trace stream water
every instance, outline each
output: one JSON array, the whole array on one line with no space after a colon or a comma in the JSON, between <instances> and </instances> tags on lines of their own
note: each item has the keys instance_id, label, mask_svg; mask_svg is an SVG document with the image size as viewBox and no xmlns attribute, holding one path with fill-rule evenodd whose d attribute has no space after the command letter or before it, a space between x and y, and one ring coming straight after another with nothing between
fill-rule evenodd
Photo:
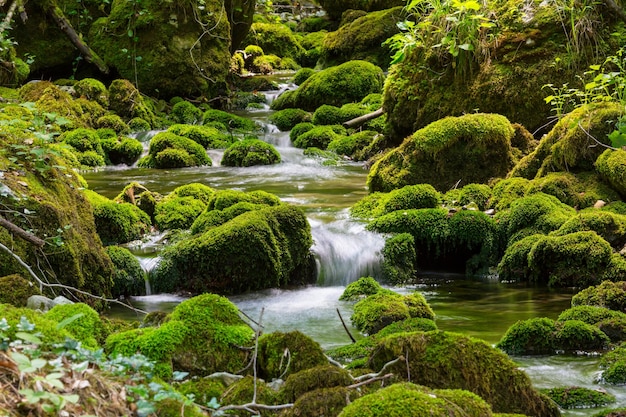
<instances>
[{"instance_id":1,"label":"stream water","mask_svg":"<svg viewBox=\"0 0 626 417\"><path fill-rule=\"evenodd\" d=\"M367 173L362 164L343 162L336 166L326 166L319 160L306 157L301 150L291 146L288 134L266 123L271 110L259 110L245 114L263 125L266 133L262 139L276 146L282 157L282 164L244 168L220 167L221 151L209 151L214 166L169 170L160 170L131 167L108 167L98 171L82 173L91 189L112 199L131 181L137 181L151 190L164 194L183 184L200 182L216 189L263 190L276 194L284 201L300 206L305 211L310 222L314 241L313 250L319 270L318 282L313 286L252 292L229 298L251 317L258 317L262 308L266 332L299 330L314 338L325 348L350 343L339 319L337 308L348 324L353 305L337 300L346 285L362 276L380 276L380 252L385 241L382 236L366 231L363 224L349 218L348 208L367 194L366 181ZM495 344L510 326L519 320L535 317L556 318L560 312L569 307L572 294L485 280L473 280L457 274L423 273L415 287L396 289L401 292L416 290L423 292L437 316L436 322L440 329L468 334ZM600 386L594 382L599 371L597 357L562 356L515 359L539 388L574 385L607 390L618 397L617 406L626 407L626 387ZM133 304L147 311L170 310L184 298L168 294L133 297ZM146 269L154 267L156 248L149 244L136 254ZM567 410L564 416L591 416L594 410ZM129 311L115 308L111 314L135 320ZM349 326L352 333L358 337L358 332ZM267 93L270 98L276 93Z\"/></svg>"}]
</instances>

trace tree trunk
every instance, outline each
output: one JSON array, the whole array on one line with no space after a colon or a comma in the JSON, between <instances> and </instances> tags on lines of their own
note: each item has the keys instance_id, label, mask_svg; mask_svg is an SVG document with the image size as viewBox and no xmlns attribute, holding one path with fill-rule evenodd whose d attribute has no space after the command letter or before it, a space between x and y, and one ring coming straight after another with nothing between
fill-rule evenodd
<instances>
[{"instance_id":1,"label":"tree trunk","mask_svg":"<svg viewBox=\"0 0 626 417\"><path fill-rule=\"evenodd\" d=\"M358 127L370 120L374 119L384 114L383 108L379 108L378 110L350 120L343 123L343 126L347 128Z\"/></svg>"},{"instance_id":2,"label":"tree trunk","mask_svg":"<svg viewBox=\"0 0 626 417\"><path fill-rule=\"evenodd\" d=\"M59 7L53 6L48 9L48 13L57 24L60 29L67 35L70 40L76 47L83 56L87 62L92 63L97 66L100 71L105 74L109 74L109 68L104 62L88 45L83 42L81 38L76 32Z\"/></svg>"}]
</instances>

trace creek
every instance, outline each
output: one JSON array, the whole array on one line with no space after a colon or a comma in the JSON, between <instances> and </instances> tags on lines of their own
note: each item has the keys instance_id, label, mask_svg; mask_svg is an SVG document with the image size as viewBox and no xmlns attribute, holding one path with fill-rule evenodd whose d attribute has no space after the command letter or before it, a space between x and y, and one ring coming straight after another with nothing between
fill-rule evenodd
<instances>
[{"instance_id":1,"label":"creek","mask_svg":"<svg viewBox=\"0 0 626 417\"><path fill-rule=\"evenodd\" d=\"M266 332L299 330L315 339L325 348L350 343L337 314L338 308L353 335L358 336L358 331L349 325L352 304L337 301L346 285L362 276L380 277L380 252L384 244L383 236L366 231L364 225L349 218L348 208L367 194L366 181L367 173L362 164L344 161L335 166L324 165L321 160L304 156L302 150L291 146L288 132L280 132L266 121L272 111L265 109L242 114L263 125L265 133L261 139L274 144L281 155L283 161L278 165L241 168L223 167L218 164L224 151L214 150L208 151L214 166L167 170L160 170L121 166L82 173L91 189L110 198L115 197L129 182L136 181L153 191L166 194L178 186L194 182L203 183L215 189L262 190L276 194L284 201L301 207L307 215L311 226L314 243L312 248L318 267L318 281L314 286L259 291L229 297L239 308L251 317L258 317L262 308ZM570 305L572 293L482 280L469 279L462 275L441 273L421 273L417 285L394 290L401 292L417 290L422 292L437 315L436 322L439 329L467 334L494 344L503 336L507 328L517 321L535 317L555 318ZM594 383L599 372L597 356L514 357L538 388L575 385L596 389L601 388L617 396L618 402L615 406L626 407L626 388ZM133 297L133 305L148 311L170 310L184 298L168 294ZM154 266L159 245L146 245L136 253L146 270ZM121 318L138 319L127 310L114 308L111 314ZM594 410L566 410L564 416L591 416ZM277 92L268 92L270 101Z\"/></svg>"}]
</instances>

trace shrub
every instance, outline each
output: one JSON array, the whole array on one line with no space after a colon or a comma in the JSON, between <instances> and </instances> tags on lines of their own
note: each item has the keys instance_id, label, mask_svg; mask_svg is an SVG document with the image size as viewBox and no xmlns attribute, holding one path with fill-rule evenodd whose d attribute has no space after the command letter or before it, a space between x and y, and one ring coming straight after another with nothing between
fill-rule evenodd
<instances>
[{"instance_id":1,"label":"shrub","mask_svg":"<svg viewBox=\"0 0 626 417\"><path fill-rule=\"evenodd\" d=\"M225 166L230 166L247 167L257 165L270 165L280 163L281 159L280 155L272 145L258 139L250 138L242 141L233 143L224 153L221 164Z\"/></svg>"}]
</instances>

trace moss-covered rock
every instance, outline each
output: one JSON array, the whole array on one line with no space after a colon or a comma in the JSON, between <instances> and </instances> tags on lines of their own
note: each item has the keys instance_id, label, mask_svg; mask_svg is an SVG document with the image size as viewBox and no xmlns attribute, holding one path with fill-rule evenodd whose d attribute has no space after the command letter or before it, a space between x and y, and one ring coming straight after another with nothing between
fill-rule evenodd
<instances>
[{"instance_id":1,"label":"moss-covered rock","mask_svg":"<svg viewBox=\"0 0 626 417\"><path fill-rule=\"evenodd\" d=\"M388 47L380 45L390 37L399 32L396 23L403 20L403 7L394 7L385 10L369 13L342 26L336 32L331 32L325 36L322 49L322 59L326 64L330 63L337 64L351 60L365 60L386 69L389 65L391 53Z\"/></svg>"},{"instance_id":2,"label":"moss-covered rock","mask_svg":"<svg viewBox=\"0 0 626 417\"><path fill-rule=\"evenodd\" d=\"M364 1L360 0L341 0L337 1L329 0L320 0L319 3L327 13L332 20L339 20L344 12L351 10L376 11L403 5L402 0L368 0Z\"/></svg>"},{"instance_id":3,"label":"moss-covered rock","mask_svg":"<svg viewBox=\"0 0 626 417\"><path fill-rule=\"evenodd\" d=\"M492 189L492 196L489 203L490 207L494 208L498 211L504 210L509 208L512 202L521 197L525 196L527 190L531 184L530 180L519 177L513 177L501 180L500 180L495 183Z\"/></svg>"},{"instance_id":4,"label":"moss-covered rock","mask_svg":"<svg viewBox=\"0 0 626 417\"><path fill-rule=\"evenodd\" d=\"M366 147L372 144L376 137L380 135L378 132L371 130L366 130L360 132L337 138L329 143L327 149L340 155L346 156L358 161L365 159L361 155Z\"/></svg>"},{"instance_id":5,"label":"moss-covered rock","mask_svg":"<svg viewBox=\"0 0 626 417\"><path fill-rule=\"evenodd\" d=\"M269 119L270 123L275 124L278 129L282 131L290 131L293 127L299 123L311 121L311 113L301 109L290 108L288 109L280 110L272 114Z\"/></svg>"},{"instance_id":6,"label":"moss-covered rock","mask_svg":"<svg viewBox=\"0 0 626 417\"><path fill-rule=\"evenodd\" d=\"M156 224L161 230L172 229L189 229L196 219L205 209L207 205L202 201L191 196L176 197L165 199L157 204L155 208L155 220Z\"/></svg>"},{"instance_id":7,"label":"moss-covered rock","mask_svg":"<svg viewBox=\"0 0 626 417\"><path fill-rule=\"evenodd\" d=\"M104 340L104 327L97 312L87 305L80 303L73 304L58 304L44 314L46 318L54 321L60 323L66 320L64 327L74 336L76 340L81 342L84 347L96 350Z\"/></svg>"},{"instance_id":8,"label":"moss-covered rock","mask_svg":"<svg viewBox=\"0 0 626 417\"><path fill-rule=\"evenodd\" d=\"M292 407L283 413L284 417L300 417L337 416L346 405L351 401L357 398L359 394L354 390L351 390L344 387L334 387L332 388L322 388L313 390L304 394L297 399Z\"/></svg>"},{"instance_id":9,"label":"moss-covered rock","mask_svg":"<svg viewBox=\"0 0 626 417\"><path fill-rule=\"evenodd\" d=\"M226 127L229 132L231 131L254 132L259 130L259 126L252 120L221 110L211 109L203 112L203 124L220 123Z\"/></svg>"},{"instance_id":10,"label":"moss-covered rock","mask_svg":"<svg viewBox=\"0 0 626 417\"><path fill-rule=\"evenodd\" d=\"M454 189L447 192L443 197L444 205L448 207L461 207L469 209L486 210L492 195L492 188L485 184L477 184L468 184L459 189Z\"/></svg>"},{"instance_id":11,"label":"moss-covered rock","mask_svg":"<svg viewBox=\"0 0 626 417\"><path fill-rule=\"evenodd\" d=\"M150 142L149 151L148 155L139 161L139 166L157 168L180 168L185 167L211 165L212 161L208 156L203 146L191 139L168 132L160 132L154 136Z\"/></svg>"},{"instance_id":12,"label":"moss-covered rock","mask_svg":"<svg viewBox=\"0 0 626 417\"><path fill-rule=\"evenodd\" d=\"M506 333L496 345L496 347L511 355L545 355L554 354L556 347L554 336L556 330L556 326L553 320L546 318L533 318L526 320L518 321L507 329Z\"/></svg>"},{"instance_id":13,"label":"moss-covered rock","mask_svg":"<svg viewBox=\"0 0 626 417\"><path fill-rule=\"evenodd\" d=\"M0 278L0 304L10 304L16 307L26 307L28 298L33 295L40 295L41 293L38 287L32 282L24 278L19 274L13 274L1 277Z\"/></svg>"},{"instance_id":14,"label":"moss-covered rock","mask_svg":"<svg viewBox=\"0 0 626 417\"><path fill-rule=\"evenodd\" d=\"M94 100L103 107L107 108L109 104L108 91L105 85L99 80L92 78L85 78L78 81L74 84L74 88L75 92L78 97L84 97L89 100Z\"/></svg>"},{"instance_id":15,"label":"moss-covered rock","mask_svg":"<svg viewBox=\"0 0 626 417\"><path fill-rule=\"evenodd\" d=\"M310 391L322 388L330 388L349 385L354 381L348 371L335 365L327 364L303 370L299 372L290 374L286 379L284 385L281 389L281 398L288 403L293 403L304 394Z\"/></svg>"},{"instance_id":16,"label":"moss-covered rock","mask_svg":"<svg viewBox=\"0 0 626 417\"><path fill-rule=\"evenodd\" d=\"M613 248L618 251L622 249L626 243L626 216L606 211L602 211L595 209L590 209L581 212L568 220L557 230L551 233L555 236L562 236L571 233L582 231L593 231L610 243Z\"/></svg>"},{"instance_id":17,"label":"moss-covered rock","mask_svg":"<svg viewBox=\"0 0 626 417\"><path fill-rule=\"evenodd\" d=\"M371 369L381 369L384 364L403 355L407 359L412 382L434 388L445 388L464 389L480 396L489 404L495 412L520 413L528 415L559 416L558 408L546 397L538 393L532 386L528 376L518 369L518 366L503 353L484 342L467 336L440 331L420 332L391 335L381 340L370 357L369 364ZM394 374L393 381L406 380L407 372L405 360L387 369Z\"/></svg>"},{"instance_id":18,"label":"moss-covered rock","mask_svg":"<svg viewBox=\"0 0 626 417\"><path fill-rule=\"evenodd\" d=\"M206 377L197 377L193 378L187 379L176 386L177 391L184 395L193 395L195 403L205 404L209 403L214 398L220 398L226 389L226 387L224 383L218 379Z\"/></svg>"},{"instance_id":19,"label":"moss-covered rock","mask_svg":"<svg viewBox=\"0 0 626 417\"><path fill-rule=\"evenodd\" d=\"M603 355L600 361L600 366L604 369L602 373L602 381L613 384L622 384L626 383L626 343L622 343L613 350Z\"/></svg>"},{"instance_id":20,"label":"moss-covered rock","mask_svg":"<svg viewBox=\"0 0 626 417\"><path fill-rule=\"evenodd\" d=\"M312 111L324 104L339 106L348 103L361 101L366 96L371 93L381 93L384 72L379 67L364 61L351 61L335 67L331 67L313 74L296 90L283 93L272 103L272 108L278 110L292 107Z\"/></svg>"},{"instance_id":21,"label":"moss-covered rock","mask_svg":"<svg viewBox=\"0 0 626 417\"><path fill-rule=\"evenodd\" d=\"M613 403L616 401L615 397L607 392L574 386L570 386L568 387L557 387L543 390L543 392L561 407L566 409L583 408L603 407Z\"/></svg>"},{"instance_id":22,"label":"moss-covered rock","mask_svg":"<svg viewBox=\"0 0 626 417\"><path fill-rule=\"evenodd\" d=\"M201 122L203 113L201 109L197 107L189 101L179 101L173 105L172 109L170 113L170 117L174 123L181 124L191 125L196 124Z\"/></svg>"},{"instance_id":23,"label":"moss-covered rock","mask_svg":"<svg viewBox=\"0 0 626 417\"><path fill-rule=\"evenodd\" d=\"M76 338L65 328L59 329L58 322L46 316L40 312L27 308L22 308L7 304L0 304L0 317L6 319L7 323L10 327L5 333L10 339L15 340L17 331L19 333L18 325L24 317L31 323L35 325L35 332L41 333L40 338L45 344L45 346L50 346L57 343L61 344L65 342L66 338Z\"/></svg>"},{"instance_id":24,"label":"moss-covered rock","mask_svg":"<svg viewBox=\"0 0 626 417\"><path fill-rule=\"evenodd\" d=\"M561 350L568 352L581 351L594 351L605 350L608 346L611 339L597 327L579 320L568 320L564 322L557 323L557 327L555 337L556 346Z\"/></svg>"},{"instance_id":25,"label":"moss-covered rock","mask_svg":"<svg viewBox=\"0 0 626 417\"><path fill-rule=\"evenodd\" d=\"M604 320L615 318L626 318L626 313L621 312L602 307L582 305L573 307L562 312L558 317L558 321L579 320L589 324L594 325Z\"/></svg>"},{"instance_id":26,"label":"moss-covered rock","mask_svg":"<svg viewBox=\"0 0 626 417\"><path fill-rule=\"evenodd\" d=\"M290 205L281 205L243 213L218 227L209 229L205 232L183 240L165 250L162 259L151 281L153 290L160 291L186 290L195 293L214 291L225 293L235 293L257 289L277 287L293 282L310 282L311 266L310 248L312 243L309 224L302 211Z\"/></svg>"},{"instance_id":27,"label":"moss-covered rock","mask_svg":"<svg viewBox=\"0 0 626 417\"><path fill-rule=\"evenodd\" d=\"M265 54L272 54L281 57L288 57L297 61L305 51L296 37L289 27L281 23L267 23L258 22L253 23L247 37L243 43L260 46Z\"/></svg>"},{"instance_id":28,"label":"moss-covered rock","mask_svg":"<svg viewBox=\"0 0 626 417\"><path fill-rule=\"evenodd\" d=\"M310 129L296 137L293 141L294 146L301 148L317 148L323 150L325 150L331 142L340 138L345 133L345 129L339 125L326 126L317 126Z\"/></svg>"},{"instance_id":29,"label":"moss-covered rock","mask_svg":"<svg viewBox=\"0 0 626 417\"><path fill-rule=\"evenodd\" d=\"M124 78L135 81L142 91L154 96L159 95L167 98L179 95L190 96L215 93L223 86L228 71L230 40L230 27L227 13L222 2L210 1L202 5L179 2L165 5L155 1L144 2L140 5L131 5L124 1L112 1L109 15L94 21L89 30L90 46ZM207 37L202 35L209 26L214 36Z\"/></svg>"},{"instance_id":30,"label":"moss-covered rock","mask_svg":"<svg viewBox=\"0 0 626 417\"><path fill-rule=\"evenodd\" d=\"M572 297L572 307L587 305L590 306L602 307L623 312L626 312L626 282L624 281L614 282L608 281L604 281L597 285L589 287L580 291Z\"/></svg>"},{"instance_id":31,"label":"moss-covered rock","mask_svg":"<svg viewBox=\"0 0 626 417\"><path fill-rule=\"evenodd\" d=\"M104 165L105 160L104 159L105 154L102 147L99 136L95 130L84 128L79 128L66 132L59 137L59 140L69 145L76 153L76 155L82 165L89 166L99 166ZM93 162L89 162L88 155L94 155L96 159L92 159Z\"/></svg>"},{"instance_id":32,"label":"moss-covered rock","mask_svg":"<svg viewBox=\"0 0 626 417\"><path fill-rule=\"evenodd\" d=\"M218 401L222 404L237 405L249 404L255 397L258 404L273 405L278 404L278 393L272 389L269 385L262 380L256 380L251 376L247 376L231 384ZM261 410L259 414L262 416L271 416L276 414L271 411Z\"/></svg>"},{"instance_id":33,"label":"moss-covered rock","mask_svg":"<svg viewBox=\"0 0 626 417\"><path fill-rule=\"evenodd\" d=\"M620 193L621 196L626 196L626 151L621 149L615 150L606 149L596 160L596 169L601 176L616 190Z\"/></svg>"},{"instance_id":34,"label":"moss-covered rock","mask_svg":"<svg viewBox=\"0 0 626 417\"><path fill-rule=\"evenodd\" d=\"M275 195L261 190L257 190L249 192L245 192L237 190L219 190L212 195L208 202L208 210L223 210L240 202L246 202L255 204L259 204L271 206L276 206L282 204L281 200Z\"/></svg>"},{"instance_id":35,"label":"moss-covered rock","mask_svg":"<svg viewBox=\"0 0 626 417\"><path fill-rule=\"evenodd\" d=\"M106 251L114 265L114 269L112 295L114 298L142 295L146 294L145 274L137 258L126 248L118 246L107 246Z\"/></svg>"},{"instance_id":36,"label":"moss-covered rock","mask_svg":"<svg viewBox=\"0 0 626 417\"><path fill-rule=\"evenodd\" d=\"M375 192L370 194L358 201L355 205L351 207L351 216L359 218L375 218L399 210L430 208L435 208L440 205L442 198L441 194L429 184L418 184L400 188L387 193Z\"/></svg>"},{"instance_id":37,"label":"moss-covered rock","mask_svg":"<svg viewBox=\"0 0 626 417\"><path fill-rule=\"evenodd\" d=\"M252 343L254 333L239 316L237 307L225 298L212 294L204 294L185 301L178 305L163 324L159 328L152 327L142 328L114 334L108 337L106 343L106 350L114 354L131 355L139 352L158 363L155 371L162 376L168 377L173 370L187 371L195 375L204 376L218 371L235 372L245 367L248 353L239 347Z\"/></svg>"},{"instance_id":38,"label":"moss-covered rock","mask_svg":"<svg viewBox=\"0 0 626 417\"><path fill-rule=\"evenodd\" d=\"M105 160L108 164L115 165L124 164L129 166L137 162L143 151L143 146L141 142L133 138L123 136L119 137L116 136L108 139L101 140L102 147L105 155Z\"/></svg>"},{"instance_id":39,"label":"moss-covered rock","mask_svg":"<svg viewBox=\"0 0 626 417\"><path fill-rule=\"evenodd\" d=\"M370 277L362 277L357 280L351 283L346 287L339 299L345 301L355 301L377 293L381 291L382 287L374 278Z\"/></svg>"},{"instance_id":40,"label":"moss-covered rock","mask_svg":"<svg viewBox=\"0 0 626 417\"><path fill-rule=\"evenodd\" d=\"M511 141L514 131L509 121L503 116L492 114L470 114L459 117L449 117L435 122L416 132L405 140L401 146L391 151L376 162L371 169L367 181L370 191L389 191L409 184L429 183L439 190L447 190L459 182L464 183L484 183L492 178L505 176L512 166Z\"/></svg>"},{"instance_id":41,"label":"moss-covered rock","mask_svg":"<svg viewBox=\"0 0 626 417\"><path fill-rule=\"evenodd\" d=\"M262 204L257 204L243 201L235 204L222 210L211 210L205 209L196 219L193 223L190 229L192 234L196 234L205 232L211 228L220 226L232 219L246 212L260 209L268 205Z\"/></svg>"},{"instance_id":42,"label":"moss-covered rock","mask_svg":"<svg viewBox=\"0 0 626 417\"><path fill-rule=\"evenodd\" d=\"M614 103L603 103L583 106L566 115L540 142L538 147L530 154L521 160L517 166L511 171L510 175L528 178L541 177L553 171L569 171L574 172L589 171L593 169L595 161L603 152L605 148L596 144L595 139L606 145L611 145L607 135L613 130L610 122L617 119L621 113L621 107Z\"/></svg>"},{"instance_id":43,"label":"moss-covered rock","mask_svg":"<svg viewBox=\"0 0 626 417\"><path fill-rule=\"evenodd\" d=\"M258 165L269 165L276 164L281 162L281 156L273 145L256 138L249 138L242 141L236 142L229 146L224 152L221 164L225 166L248 167Z\"/></svg>"},{"instance_id":44,"label":"moss-covered rock","mask_svg":"<svg viewBox=\"0 0 626 417\"><path fill-rule=\"evenodd\" d=\"M85 195L91 204L97 232L104 245L124 243L139 239L150 230L151 221L147 214L135 206L129 203L117 203L90 190L84 190Z\"/></svg>"},{"instance_id":45,"label":"moss-covered rock","mask_svg":"<svg viewBox=\"0 0 626 417\"><path fill-rule=\"evenodd\" d=\"M126 135L130 133L130 129L121 117L115 114L106 114L96 120L96 127L99 129L110 129L119 135Z\"/></svg>"},{"instance_id":46,"label":"moss-covered rock","mask_svg":"<svg viewBox=\"0 0 626 417\"><path fill-rule=\"evenodd\" d=\"M319 344L309 337L298 331L294 331L286 333L275 332L262 335L258 341L258 358L259 376L267 380L279 378L284 378L302 371L319 366L326 365L328 362Z\"/></svg>"},{"instance_id":47,"label":"moss-covered rock","mask_svg":"<svg viewBox=\"0 0 626 417\"><path fill-rule=\"evenodd\" d=\"M146 121L152 126L156 126L156 116L154 110L149 106L150 102L145 99L137 88L129 81L125 79L117 79L112 81L109 87L109 108L116 114L126 120L138 117Z\"/></svg>"},{"instance_id":48,"label":"moss-covered rock","mask_svg":"<svg viewBox=\"0 0 626 417\"><path fill-rule=\"evenodd\" d=\"M413 236L408 233L400 233L386 240L382 253L383 257L382 269L383 279L388 282L395 285L400 285L409 283L413 280L415 272L415 266L417 259L415 248L415 242Z\"/></svg>"},{"instance_id":49,"label":"moss-covered rock","mask_svg":"<svg viewBox=\"0 0 626 417\"><path fill-rule=\"evenodd\" d=\"M434 319L434 314L423 295L417 292L403 296L390 290L383 290L368 296L355 304L351 320L354 326L364 333L369 335L374 334L392 323L402 321L411 318L419 318Z\"/></svg>"}]
</instances>

